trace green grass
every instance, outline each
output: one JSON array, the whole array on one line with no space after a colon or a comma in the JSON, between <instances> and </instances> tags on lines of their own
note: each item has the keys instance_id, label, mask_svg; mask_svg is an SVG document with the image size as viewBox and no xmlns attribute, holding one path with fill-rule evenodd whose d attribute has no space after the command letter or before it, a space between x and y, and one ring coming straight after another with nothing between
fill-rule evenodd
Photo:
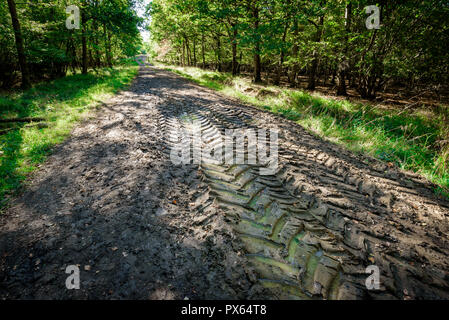
<instances>
[{"instance_id":1,"label":"green grass","mask_svg":"<svg viewBox=\"0 0 449 320\"><path fill-rule=\"evenodd\" d=\"M248 103L281 115L298 123L310 131L335 143L340 144L353 151L359 153L367 154L387 162L392 163L403 169L419 173L438 186L435 192L449 198L449 145L447 141L449 137L449 106L440 106L431 115L416 111L387 109L365 104L313 94L299 90L295 90L272 86L253 85L248 78L233 77L229 74L203 70L198 68L170 66L155 63L167 70L175 72L199 84L236 98ZM268 91L268 94L254 94Z\"/></svg>"},{"instance_id":2,"label":"green grass","mask_svg":"<svg viewBox=\"0 0 449 320\"><path fill-rule=\"evenodd\" d=\"M10 196L20 189L27 177L38 165L44 161L54 145L62 142L70 133L75 124L89 115L89 111L98 106L103 101L109 98L119 90L130 84L137 74L138 69L137 64L127 63L116 67L100 69L86 75L76 74L38 85L27 91L10 93L6 95L0 95L0 118L27 117L44 117L48 128L28 127L24 123L16 125L14 129L0 136L0 208L4 206Z\"/></svg>"}]
</instances>

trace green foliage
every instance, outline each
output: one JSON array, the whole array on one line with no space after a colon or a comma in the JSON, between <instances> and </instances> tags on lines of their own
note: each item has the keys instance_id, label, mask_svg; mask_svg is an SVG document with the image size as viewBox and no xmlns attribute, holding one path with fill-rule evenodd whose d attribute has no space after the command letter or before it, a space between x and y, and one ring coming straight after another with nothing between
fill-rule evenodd
<instances>
[{"instance_id":1,"label":"green foliage","mask_svg":"<svg viewBox=\"0 0 449 320\"><path fill-rule=\"evenodd\" d=\"M326 77L344 68L346 78L352 78L351 85L357 89L362 97L373 99L378 91L391 84L401 84L412 90L427 85L449 83L449 54L444 44L449 43L449 7L446 1L377 1L381 11L381 27L377 30L368 30L364 24L368 16L364 10L365 6L374 4L370 1L336 0L319 1L291 0L208 0L153 0L149 8L152 18L150 27L157 54L153 54L158 60L173 64L214 66L215 70L230 69L231 62L236 59L247 71L254 63L254 54L260 54L263 65L267 72L288 74L290 83L295 86L295 73L307 74L311 78Z\"/></svg>"},{"instance_id":2,"label":"green foliage","mask_svg":"<svg viewBox=\"0 0 449 320\"><path fill-rule=\"evenodd\" d=\"M73 73L81 67L82 62L82 37L86 38L87 68L110 66L124 57L135 55L141 46L141 40L138 28L144 22L136 14L135 8L142 0L74 0L69 2L56 0L33 0L21 1L17 0L16 4L18 17L24 42L25 55L30 73L33 82L61 77L65 75L69 70ZM9 89L18 84L20 71L10 13L6 1L0 1L0 88ZM74 29L70 30L66 28L66 19L70 16L65 12L67 4L79 6L82 16L81 29Z\"/></svg>"}]
</instances>

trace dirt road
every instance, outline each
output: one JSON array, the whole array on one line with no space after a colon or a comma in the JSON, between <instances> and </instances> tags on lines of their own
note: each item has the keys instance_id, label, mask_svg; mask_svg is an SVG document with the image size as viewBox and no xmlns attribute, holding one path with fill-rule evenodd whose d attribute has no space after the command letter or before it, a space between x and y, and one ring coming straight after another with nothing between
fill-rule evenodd
<instances>
[{"instance_id":1,"label":"dirt road","mask_svg":"<svg viewBox=\"0 0 449 320\"><path fill-rule=\"evenodd\" d=\"M56 148L53 154L32 179L29 186L0 219L0 298L113 299L375 299L449 299L449 222L449 202L436 199L429 184L417 176L399 171L373 159L357 156L310 134L292 122L221 96L169 72L144 66L133 85L105 104L94 119L85 122L74 130L70 139ZM203 140L217 143L225 129L242 128L279 129L279 167L274 175L260 175L258 165L174 165L169 157L174 141L170 133L175 128L187 128L192 119L200 121ZM79 265L80 271L80 290L68 290L65 285L67 265ZM380 288L368 290L366 286L366 266L375 265L380 271Z\"/></svg>"}]
</instances>

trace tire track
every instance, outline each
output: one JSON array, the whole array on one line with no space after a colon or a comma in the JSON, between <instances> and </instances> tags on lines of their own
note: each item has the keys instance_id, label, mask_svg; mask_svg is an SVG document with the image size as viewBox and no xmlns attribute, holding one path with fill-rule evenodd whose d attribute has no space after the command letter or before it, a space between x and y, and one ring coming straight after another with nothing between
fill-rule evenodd
<instances>
[{"instance_id":1,"label":"tire track","mask_svg":"<svg viewBox=\"0 0 449 320\"><path fill-rule=\"evenodd\" d=\"M279 117L246 105L241 107L237 102L204 97L215 94L193 84L184 97L175 96L173 105L164 105L162 112L167 130L177 127L189 131L189 124L195 119L200 121L203 143L219 147L221 138L226 129L237 129L280 128L279 141L279 168L274 176L260 176L257 165L230 165L201 163L202 174L209 187L208 194L228 217L246 248L248 263L255 267L259 275L259 283L270 290L275 297L282 298L316 299L407 299L415 297L426 297L434 299L448 297L447 264L442 260L436 260L436 266L428 265L437 250L435 246L410 242L416 232L422 239L422 231L402 221L408 210L402 193L416 194L415 190L403 187L404 175L391 172L382 164L356 160L349 152L341 151L337 156L335 148L328 143L320 141L297 126ZM366 267L373 264L379 267L381 274L381 284L379 290L366 290ZM168 140L168 145L173 146L177 141ZM419 246L424 246L427 251L421 250ZM185 82L176 76L176 81Z\"/></svg>"},{"instance_id":2,"label":"tire track","mask_svg":"<svg viewBox=\"0 0 449 320\"><path fill-rule=\"evenodd\" d=\"M280 298L299 298L303 299L320 298L328 299L363 298L357 275L364 271L354 263L356 258L344 248L334 233L325 228L315 216L321 207L313 208L316 204L312 198L296 198L286 190L277 175L269 176L259 176L259 167L254 165L217 165L201 162L204 178L210 187L210 195L217 199L219 207L232 219L234 228L245 245L248 262L255 267L260 276L259 282ZM195 110L183 110L183 115L166 120L172 130L168 133L168 144L172 147L177 143L172 132L182 128L189 131L189 120L200 120L203 141L207 144L217 145L222 141L221 133L226 129L220 122L235 128L241 124L241 114L236 115L232 111L227 114L228 109L219 113L214 110L199 108ZM342 264L353 265L352 276L342 268Z\"/></svg>"},{"instance_id":3,"label":"tire track","mask_svg":"<svg viewBox=\"0 0 449 320\"><path fill-rule=\"evenodd\" d=\"M219 95L210 90L191 83L172 73L157 70L158 86L167 87L165 102L160 110L168 131L175 126L187 129L194 118L201 121L201 135L208 145L217 146L226 129L279 129L279 166L275 176L260 176L256 165L213 165L202 162L200 166L203 177L209 187L204 196L222 209L246 248L248 264L253 265L259 274L259 282L277 298L324 299L431 299L449 298L449 284L447 256L449 244L444 236L447 226L447 203L432 199L428 183L418 177L392 169L381 162L365 157L355 155L326 141L322 141L294 123L273 114ZM380 289L367 291L365 268L374 264L380 268ZM169 148L177 141L167 141Z\"/></svg>"}]
</instances>

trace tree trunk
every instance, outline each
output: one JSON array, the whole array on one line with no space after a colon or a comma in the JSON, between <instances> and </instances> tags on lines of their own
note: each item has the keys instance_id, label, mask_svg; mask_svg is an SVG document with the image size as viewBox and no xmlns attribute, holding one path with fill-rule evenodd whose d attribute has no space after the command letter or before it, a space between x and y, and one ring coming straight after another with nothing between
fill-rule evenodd
<instances>
[{"instance_id":1,"label":"tree trunk","mask_svg":"<svg viewBox=\"0 0 449 320\"><path fill-rule=\"evenodd\" d=\"M231 39L232 41L232 75L237 75L237 33L238 31L235 25L234 24L232 25L233 31L233 38Z\"/></svg>"},{"instance_id":2,"label":"tree trunk","mask_svg":"<svg viewBox=\"0 0 449 320\"><path fill-rule=\"evenodd\" d=\"M259 33L258 27L259 29L259 9L257 4L256 2L253 6L252 10L254 22L254 32L256 33L256 37L254 49L254 83L258 83L262 82L261 75L261 69L260 48L260 41L258 31Z\"/></svg>"},{"instance_id":3,"label":"tree trunk","mask_svg":"<svg viewBox=\"0 0 449 320\"><path fill-rule=\"evenodd\" d=\"M221 46L220 35L218 35L216 36L217 44L217 66L216 70L219 72L223 71L222 70L221 52Z\"/></svg>"},{"instance_id":4,"label":"tree trunk","mask_svg":"<svg viewBox=\"0 0 449 320\"><path fill-rule=\"evenodd\" d=\"M182 44L182 57L181 62L183 68L185 65L185 41L183 41Z\"/></svg>"},{"instance_id":5,"label":"tree trunk","mask_svg":"<svg viewBox=\"0 0 449 320\"><path fill-rule=\"evenodd\" d=\"M94 46L94 51L95 55L94 64L95 66L100 67L101 65L101 54L98 48L99 48L99 44L97 35L98 27L97 21L94 18L93 23L93 31L92 42Z\"/></svg>"},{"instance_id":6,"label":"tree trunk","mask_svg":"<svg viewBox=\"0 0 449 320\"><path fill-rule=\"evenodd\" d=\"M237 74L240 74L241 70L242 60L243 62L242 58L243 60L243 53L244 52L240 51L240 55L238 64L237 69Z\"/></svg>"},{"instance_id":7,"label":"tree trunk","mask_svg":"<svg viewBox=\"0 0 449 320\"><path fill-rule=\"evenodd\" d=\"M336 81L335 82L336 74L336 69L334 68L332 73L332 77L331 84L334 85L335 85Z\"/></svg>"},{"instance_id":8,"label":"tree trunk","mask_svg":"<svg viewBox=\"0 0 449 320\"><path fill-rule=\"evenodd\" d=\"M297 60L296 59L298 55L299 47L297 43L298 31L298 23L297 19L295 19L294 24L294 29L293 34L294 44L292 50L292 55L295 60ZM292 70L289 76L290 83L290 87L294 88L295 86L296 88L296 78L298 71L298 65L296 61L295 61L292 68Z\"/></svg>"},{"instance_id":9,"label":"tree trunk","mask_svg":"<svg viewBox=\"0 0 449 320\"><path fill-rule=\"evenodd\" d=\"M347 96L346 85L346 75L348 68L349 70L349 65L347 56L348 50L348 43L349 35L351 24L352 7L351 3L347 3L345 11L345 41L342 60L339 66L338 79L337 95L343 96Z\"/></svg>"},{"instance_id":10,"label":"tree trunk","mask_svg":"<svg viewBox=\"0 0 449 320\"><path fill-rule=\"evenodd\" d=\"M187 37L188 36L184 36L185 46L186 51L187 65L190 66L191 64L191 56L190 52L189 41Z\"/></svg>"},{"instance_id":11,"label":"tree trunk","mask_svg":"<svg viewBox=\"0 0 449 320\"><path fill-rule=\"evenodd\" d=\"M316 87L316 72L318 64L318 59L317 54L315 51L313 54L313 58L311 66L309 73L309 76L307 88L309 90L314 90Z\"/></svg>"},{"instance_id":12,"label":"tree trunk","mask_svg":"<svg viewBox=\"0 0 449 320\"><path fill-rule=\"evenodd\" d=\"M345 79L345 72L346 66L344 65L344 61L340 64L339 69L338 76L338 80L337 95L340 96L345 96L347 95Z\"/></svg>"},{"instance_id":13,"label":"tree trunk","mask_svg":"<svg viewBox=\"0 0 449 320\"><path fill-rule=\"evenodd\" d=\"M106 25L106 24L103 25L105 41L106 55L106 59L108 67L112 67L111 51L110 34L107 30Z\"/></svg>"},{"instance_id":14,"label":"tree trunk","mask_svg":"<svg viewBox=\"0 0 449 320\"><path fill-rule=\"evenodd\" d=\"M81 13L82 27L82 74L87 74L88 67L87 64L88 64L87 57L88 53L87 52L87 48L86 29L86 25L87 25L85 17L84 11L83 9Z\"/></svg>"},{"instance_id":15,"label":"tree trunk","mask_svg":"<svg viewBox=\"0 0 449 320\"><path fill-rule=\"evenodd\" d=\"M24 51L23 39L21 31L20 25L17 14L16 5L14 0L7 0L12 22L13 30L14 28L14 33L19 64L21 70L22 80L21 86L24 90L31 86L30 81L28 68Z\"/></svg>"},{"instance_id":16,"label":"tree trunk","mask_svg":"<svg viewBox=\"0 0 449 320\"><path fill-rule=\"evenodd\" d=\"M193 42L193 63L196 68L197 63L196 52L196 37L194 37Z\"/></svg>"},{"instance_id":17,"label":"tree trunk","mask_svg":"<svg viewBox=\"0 0 449 320\"><path fill-rule=\"evenodd\" d=\"M307 89L312 90L314 90L316 86L316 76L318 65L318 53L316 49L315 49L313 53L313 58L311 66L310 71ZM323 28L324 20L324 16L319 17L319 22L316 26L315 42L318 43L321 41L322 32Z\"/></svg>"},{"instance_id":18,"label":"tree trunk","mask_svg":"<svg viewBox=\"0 0 449 320\"><path fill-rule=\"evenodd\" d=\"M202 37L202 67L204 70L205 66L205 41L204 32L203 30Z\"/></svg>"},{"instance_id":19,"label":"tree trunk","mask_svg":"<svg viewBox=\"0 0 449 320\"><path fill-rule=\"evenodd\" d=\"M0 123L5 123L22 122L27 122L40 121L44 121L45 119L46 118L38 117L25 117L23 118L14 118L4 119L0 119Z\"/></svg>"},{"instance_id":20,"label":"tree trunk","mask_svg":"<svg viewBox=\"0 0 449 320\"><path fill-rule=\"evenodd\" d=\"M373 99L375 97L372 93L372 77L373 70L372 66L369 66L367 62L365 61L366 53L370 51L374 45L377 33L377 29L375 29L373 33L368 47L362 55L361 61L360 65L361 65L359 73L359 79L357 89L362 98ZM375 62L369 62L373 65Z\"/></svg>"},{"instance_id":21,"label":"tree trunk","mask_svg":"<svg viewBox=\"0 0 449 320\"><path fill-rule=\"evenodd\" d=\"M280 83L281 76L282 72L282 68L284 60L284 56L285 54L284 49L282 46L280 54L279 61L277 68L276 76L274 82L275 85L279 85ZM282 44L284 44L286 39L287 31L288 31L289 23L287 22L285 26L285 27L282 39Z\"/></svg>"}]
</instances>

